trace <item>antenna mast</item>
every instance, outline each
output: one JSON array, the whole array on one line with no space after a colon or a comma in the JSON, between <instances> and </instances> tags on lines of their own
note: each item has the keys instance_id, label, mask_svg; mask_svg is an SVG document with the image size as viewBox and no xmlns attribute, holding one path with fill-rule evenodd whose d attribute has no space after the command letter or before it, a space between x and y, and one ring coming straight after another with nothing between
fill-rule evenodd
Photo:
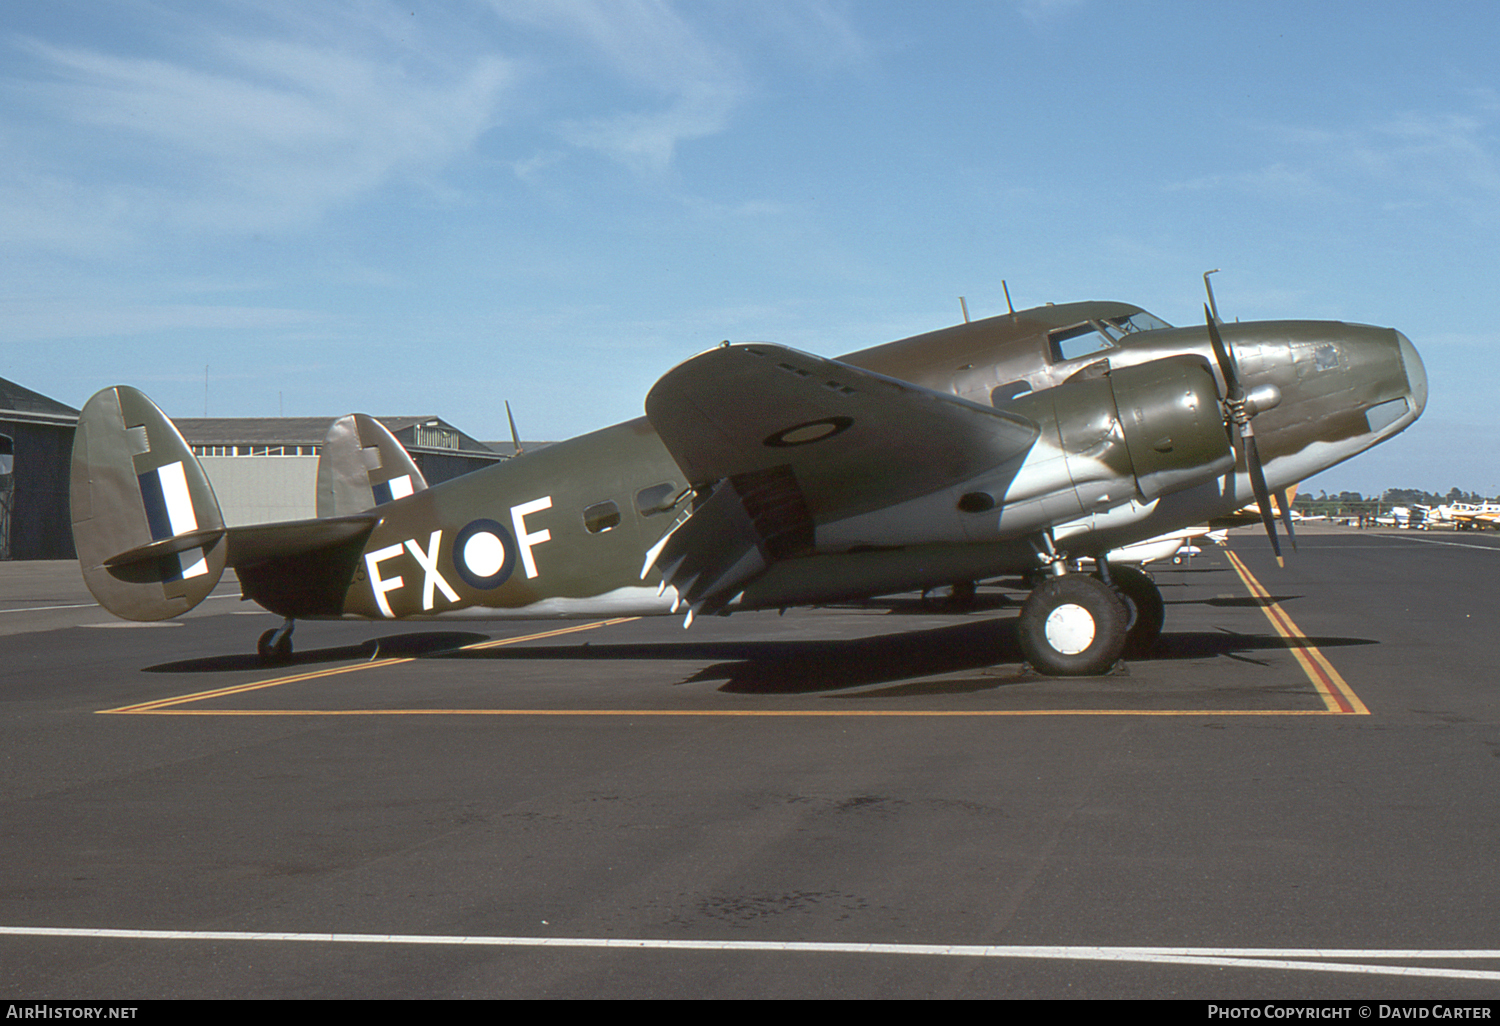
<instances>
[{"instance_id":1,"label":"antenna mast","mask_svg":"<svg viewBox=\"0 0 1500 1026\"><path fill-rule=\"evenodd\" d=\"M506 400L505 405L513 440L513 456L517 456L521 455L523 451L522 446L508 400Z\"/></svg>"}]
</instances>

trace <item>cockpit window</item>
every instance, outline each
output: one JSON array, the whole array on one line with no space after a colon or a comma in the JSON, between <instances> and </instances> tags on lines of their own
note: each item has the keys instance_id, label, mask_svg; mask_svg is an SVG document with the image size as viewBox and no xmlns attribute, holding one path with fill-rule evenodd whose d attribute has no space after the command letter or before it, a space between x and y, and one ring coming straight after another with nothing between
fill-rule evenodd
<instances>
[{"instance_id":1,"label":"cockpit window","mask_svg":"<svg viewBox=\"0 0 1500 1026\"><path fill-rule=\"evenodd\" d=\"M1117 346L1124 337L1131 334L1171 327L1167 323L1142 310L1134 314L1085 322L1049 332L1048 339L1054 361L1069 361Z\"/></svg>"},{"instance_id":2,"label":"cockpit window","mask_svg":"<svg viewBox=\"0 0 1500 1026\"><path fill-rule=\"evenodd\" d=\"M1107 323L1117 328L1125 334L1171 328L1168 323L1143 310L1127 317L1109 318Z\"/></svg>"}]
</instances>

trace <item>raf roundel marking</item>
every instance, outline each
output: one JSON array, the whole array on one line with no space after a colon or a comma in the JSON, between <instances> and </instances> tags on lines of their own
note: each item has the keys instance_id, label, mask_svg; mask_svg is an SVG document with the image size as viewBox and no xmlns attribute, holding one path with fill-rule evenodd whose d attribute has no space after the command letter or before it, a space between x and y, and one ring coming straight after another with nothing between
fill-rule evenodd
<instances>
[{"instance_id":1,"label":"raf roundel marking","mask_svg":"<svg viewBox=\"0 0 1500 1026\"><path fill-rule=\"evenodd\" d=\"M763 444L770 447L789 447L809 444L833 437L848 429L854 422L850 417L836 416L812 421L786 428L767 437Z\"/></svg>"},{"instance_id":2,"label":"raf roundel marking","mask_svg":"<svg viewBox=\"0 0 1500 1026\"><path fill-rule=\"evenodd\" d=\"M488 519L479 519L470 522L456 534L452 554L453 564L460 577L474 589L489 590L504 584L514 570L516 547L510 532L498 522Z\"/></svg>"}]
</instances>

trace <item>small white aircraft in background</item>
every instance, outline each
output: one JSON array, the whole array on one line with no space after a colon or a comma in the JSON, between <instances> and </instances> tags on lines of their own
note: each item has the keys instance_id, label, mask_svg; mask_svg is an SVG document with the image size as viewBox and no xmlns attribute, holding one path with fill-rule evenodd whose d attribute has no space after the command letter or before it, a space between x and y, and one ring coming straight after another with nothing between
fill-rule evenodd
<instances>
[{"instance_id":1,"label":"small white aircraft in background","mask_svg":"<svg viewBox=\"0 0 1500 1026\"><path fill-rule=\"evenodd\" d=\"M1110 551L1108 558L1113 563L1144 564L1170 558L1176 564L1183 559L1200 553L1201 549L1192 543L1197 539L1205 538L1221 547L1227 543L1227 529L1212 530L1205 524L1149 539Z\"/></svg>"},{"instance_id":2,"label":"small white aircraft in background","mask_svg":"<svg viewBox=\"0 0 1500 1026\"><path fill-rule=\"evenodd\" d=\"M1404 506L1394 506L1388 515L1376 516L1376 524L1380 526L1404 528L1409 528L1422 521L1422 513L1419 509L1414 517L1412 508Z\"/></svg>"}]
</instances>

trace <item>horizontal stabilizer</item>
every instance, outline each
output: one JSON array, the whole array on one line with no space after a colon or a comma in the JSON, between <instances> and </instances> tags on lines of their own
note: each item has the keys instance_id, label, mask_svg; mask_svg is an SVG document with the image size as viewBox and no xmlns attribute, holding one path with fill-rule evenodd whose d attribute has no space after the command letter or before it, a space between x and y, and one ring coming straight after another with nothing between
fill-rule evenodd
<instances>
[{"instance_id":1,"label":"horizontal stabilizer","mask_svg":"<svg viewBox=\"0 0 1500 1026\"><path fill-rule=\"evenodd\" d=\"M262 524L230 528L227 535L228 560L237 573L243 596L287 618L328 618L342 615L344 601L360 562L360 552L381 518L378 514L368 513L354 516Z\"/></svg>"},{"instance_id":2,"label":"horizontal stabilizer","mask_svg":"<svg viewBox=\"0 0 1500 1026\"><path fill-rule=\"evenodd\" d=\"M201 466L174 425L154 403L136 389L117 385L94 394L80 413L72 454L70 493L74 539L86 585L102 606L121 618L144 621L165 619L191 610L216 586L227 560L223 521L215 495Z\"/></svg>"},{"instance_id":3,"label":"horizontal stabilizer","mask_svg":"<svg viewBox=\"0 0 1500 1026\"><path fill-rule=\"evenodd\" d=\"M387 428L374 418L364 414L350 414L334 422L321 446L317 479L317 516L336 517L358 514L426 489L428 484L406 450Z\"/></svg>"}]
</instances>

